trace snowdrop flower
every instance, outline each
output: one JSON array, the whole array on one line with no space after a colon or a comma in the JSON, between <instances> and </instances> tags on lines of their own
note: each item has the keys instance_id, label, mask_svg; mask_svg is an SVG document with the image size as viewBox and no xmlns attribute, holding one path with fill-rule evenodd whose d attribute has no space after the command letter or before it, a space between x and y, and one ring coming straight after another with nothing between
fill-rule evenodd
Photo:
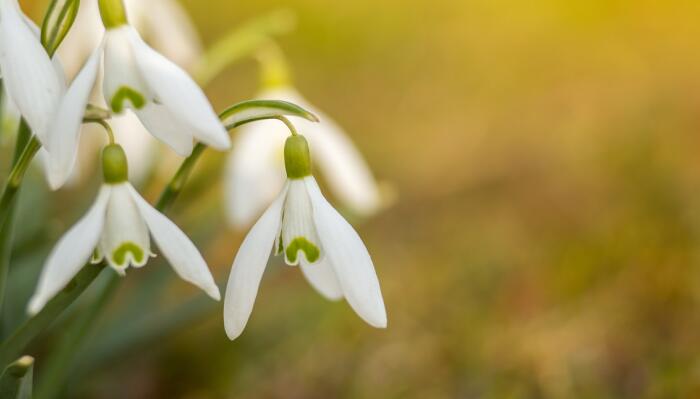
<instances>
[{"instance_id":1,"label":"snowdrop flower","mask_svg":"<svg viewBox=\"0 0 700 399\"><path fill-rule=\"evenodd\" d=\"M0 73L8 96L41 142L46 143L49 127L66 89L62 70L58 64L53 62L40 42L39 29L22 13L17 0L0 0Z\"/></svg>"},{"instance_id":2,"label":"snowdrop flower","mask_svg":"<svg viewBox=\"0 0 700 399\"><path fill-rule=\"evenodd\" d=\"M272 250L278 255L282 255L287 265L299 265L303 273L312 286L328 299L338 300L344 297L359 316L374 327L385 328L387 324L386 312L379 284L370 255L359 236L351 226L325 199L311 173L311 166L308 145L303 136L294 135L288 138L284 149L287 180L281 192L249 232L235 258L229 279L224 304L224 322L228 337L233 340L241 334L250 316L262 276Z\"/></svg>"},{"instance_id":3,"label":"snowdrop flower","mask_svg":"<svg viewBox=\"0 0 700 399\"><path fill-rule=\"evenodd\" d=\"M127 23L125 11L120 0L99 0L100 11L106 30L102 43L92 54L86 64L76 77L73 86L76 86L74 100L59 114L54 127L56 133L52 135L52 144L47 148L51 157L49 182L54 189L65 183L75 163L82 113L97 75L100 59L104 56L103 89L105 100L113 112L119 114L131 108L151 134L171 147L180 155L187 156L191 153L196 139L216 149L224 150L230 148L230 139L205 95L192 79L180 68L147 45L134 28Z\"/></svg>"},{"instance_id":4,"label":"snowdrop flower","mask_svg":"<svg viewBox=\"0 0 700 399\"><path fill-rule=\"evenodd\" d=\"M250 225L271 202L284 184L285 180L282 151L287 133L285 126L276 121L262 121L258 123L243 126L235 136L233 148L228 159L225 182L226 208L229 220L232 225L239 228ZM292 117L293 121L307 137L320 169L330 188L340 201L352 211L360 215L369 215L380 209L381 201L379 188L366 162L341 127L309 103L290 85L260 92L259 98L264 99L287 101L301 106L319 116L321 123L315 123L298 118Z\"/></svg>"},{"instance_id":5,"label":"snowdrop flower","mask_svg":"<svg viewBox=\"0 0 700 399\"><path fill-rule=\"evenodd\" d=\"M85 216L63 236L49 256L42 271L37 289L30 302L28 309L31 314L37 314L50 299L63 289L88 261L95 263L105 260L111 268L121 275L125 274L128 267L143 267L152 255L149 233L173 268L180 277L204 290L214 300L220 300L219 290L203 258L195 246L175 224L145 201L127 180L128 171L126 157L121 146L111 144L103 150L103 165L104 183L95 202Z\"/></svg>"},{"instance_id":6,"label":"snowdrop flower","mask_svg":"<svg viewBox=\"0 0 700 399\"><path fill-rule=\"evenodd\" d=\"M146 41L167 58L186 70L191 71L199 60L202 52L201 42L194 26L179 2L172 0L124 0L131 25L144 35ZM151 174L160 154L161 147L141 123L134 113L128 110L120 115L114 115L110 122L114 129L118 141L125 149L129 162L129 180L138 187ZM97 0L83 0L73 26L58 50L58 54L66 71L66 76L76 76L83 62L101 42L105 29L101 19ZM90 149L80 153L77 163L67 184L77 183L92 173L95 154L105 143L99 134L91 134L101 129L94 125L82 125L80 148ZM91 96L91 103L107 108L100 85L96 85Z\"/></svg>"},{"instance_id":7,"label":"snowdrop flower","mask_svg":"<svg viewBox=\"0 0 700 399\"><path fill-rule=\"evenodd\" d=\"M139 31L144 33L146 40L163 55L185 69L191 69L198 61L202 52L202 48L198 34L192 22L180 4L174 0L125 0L124 3L131 25ZM80 61L88 57L93 50L99 45L105 29L101 21L98 5L98 0L83 0L74 24L70 32L58 50L58 54L62 61L68 76L74 76L81 66Z\"/></svg>"}]
</instances>

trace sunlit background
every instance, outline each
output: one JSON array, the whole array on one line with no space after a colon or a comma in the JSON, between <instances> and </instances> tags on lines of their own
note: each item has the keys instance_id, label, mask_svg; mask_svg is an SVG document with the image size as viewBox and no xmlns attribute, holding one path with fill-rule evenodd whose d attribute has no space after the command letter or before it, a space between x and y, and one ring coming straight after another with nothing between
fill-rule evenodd
<instances>
[{"instance_id":1,"label":"sunlit background","mask_svg":"<svg viewBox=\"0 0 700 399\"><path fill-rule=\"evenodd\" d=\"M700 396L700 42L700 1L531 0L379 1L184 0L206 47L242 23L283 7L296 15L296 29L278 39L293 69L297 89L345 127L370 164L392 204L372 219L351 218L372 254L387 305L389 328L377 331L361 321L345 303L328 303L309 287L298 271L273 260L263 281L253 315L242 337L231 343L224 334L221 306L180 280L162 260L128 274L98 324L88 328L82 350L53 365L41 353L65 340L67 322L81 314L81 301L33 348L37 356L36 384L56 387L68 398L684 398ZM23 196L24 215L13 260L6 328L17 324L49 247L88 207L96 190L97 178L78 187L49 195L37 170ZM232 231L224 222L221 184L223 156L210 151L170 215L193 238L222 283L245 232ZM254 96L258 85L257 63L243 60L215 79L206 89L217 109ZM172 168L143 191L153 201ZM40 19L44 1L21 1L24 8ZM41 381L49 366L62 371L58 381Z\"/></svg>"}]
</instances>

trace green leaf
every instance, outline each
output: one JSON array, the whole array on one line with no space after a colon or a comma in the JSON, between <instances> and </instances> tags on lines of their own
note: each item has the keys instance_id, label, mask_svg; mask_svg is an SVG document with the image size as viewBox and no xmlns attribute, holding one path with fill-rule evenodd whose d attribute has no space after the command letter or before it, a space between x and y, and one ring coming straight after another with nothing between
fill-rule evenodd
<instances>
[{"instance_id":1,"label":"green leaf","mask_svg":"<svg viewBox=\"0 0 700 399\"><path fill-rule=\"evenodd\" d=\"M104 264L99 265L86 265L61 292L45 305L43 309L35 316L27 320L21 325L6 339L0 345L0 365L9 363L14 358L24 351L27 346L40 334L44 331L62 314L64 310L78 298L100 273L104 268Z\"/></svg>"},{"instance_id":2,"label":"green leaf","mask_svg":"<svg viewBox=\"0 0 700 399\"><path fill-rule=\"evenodd\" d=\"M30 356L24 356L6 367L0 378L0 398L7 399L32 399L32 388L33 372L34 358Z\"/></svg>"},{"instance_id":3,"label":"green leaf","mask_svg":"<svg viewBox=\"0 0 700 399\"><path fill-rule=\"evenodd\" d=\"M317 116L297 105L289 102L277 100L249 100L233 105L221 113L220 117L224 125L229 129L235 128L244 124L256 121L268 119L278 119L285 116L296 116L314 122L320 121Z\"/></svg>"},{"instance_id":4,"label":"green leaf","mask_svg":"<svg viewBox=\"0 0 700 399\"><path fill-rule=\"evenodd\" d=\"M53 56L57 49L68 33L74 22L79 8L80 0L53 0L50 4L44 19L41 31L41 42L49 55Z\"/></svg>"}]
</instances>

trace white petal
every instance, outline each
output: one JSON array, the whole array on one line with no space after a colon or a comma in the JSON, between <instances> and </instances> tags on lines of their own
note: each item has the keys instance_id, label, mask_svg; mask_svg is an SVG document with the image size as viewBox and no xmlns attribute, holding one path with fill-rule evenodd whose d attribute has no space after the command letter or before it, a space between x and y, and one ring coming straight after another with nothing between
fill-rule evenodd
<instances>
[{"instance_id":1,"label":"white petal","mask_svg":"<svg viewBox=\"0 0 700 399\"><path fill-rule=\"evenodd\" d=\"M100 251L114 270L123 274L130 265L137 267L144 266L152 254L150 247L149 230L132 196L129 182L113 185L112 191L107 209L104 230L100 242Z\"/></svg>"},{"instance_id":2,"label":"white petal","mask_svg":"<svg viewBox=\"0 0 700 399\"><path fill-rule=\"evenodd\" d=\"M309 264L304 261L300 261L300 267L305 277L309 282L321 295L330 300L339 300L343 298L343 292L335 272L329 262L327 257L326 257L313 264Z\"/></svg>"},{"instance_id":3,"label":"white petal","mask_svg":"<svg viewBox=\"0 0 700 399\"><path fill-rule=\"evenodd\" d=\"M280 235L284 249L285 262L289 265L296 265L301 261L305 261L310 263L317 262L322 255L320 241L316 231L312 214L312 206L304 180L295 179L289 180L287 197L285 203L283 213L282 227Z\"/></svg>"},{"instance_id":4,"label":"white petal","mask_svg":"<svg viewBox=\"0 0 700 399\"><path fill-rule=\"evenodd\" d=\"M234 137L234 144L228 159L225 178L226 210L230 224L238 229L250 226L274 199L283 187L286 180L284 169L283 151L285 139L289 134L284 125L276 121L261 121L241 127Z\"/></svg>"},{"instance_id":5,"label":"white petal","mask_svg":"<svg viewBox=\"0 0 700 399\"><path fill-rule=\"evenodd\" d=\"M313 206L314 215L317 231L321 240L326 259L332 266L342 287L345 296L351 306L361 318L371 325L378 328L385 328L387 324L386 312L377 276L370 256L364 244L354 229L325 199L313 177L306 177L305 180Z\"/></svg>"},{"instance_id":6,"label":"white petal","mask_svg":"<svg viewBox=\"0 0 700 399\"><path fill-rule=\"evenodd\" d=\"M125 108L135 109L140 108L153 98L153 94L149 89L137 65L136 55L131 44L130 33L133 28L127 25L118 28L108 30L105 35L104 48L104 70L103 93L108 106L115 112L121 112ZM115 96L124 90L128 90L140 98L141 103L129 97L114 100Z\"/></svg>"},{"instance_id":7,"label":"white petal","mask_svg":"<svg viewBox=\"0 0 700 399\"><path fill-rule=\"evenodd\" d=\"M68 283L90 259L100 237L104 223L107 204L110 196L111 188L105 185L101 189L94 204L87 214L61 238L47 259L40 277L37 289L29 303L28 312L33 315L39 312L49 300L65 287Z\"/></svg>"},{"instance_id":8,"label":"white petal","mask_svg":"<svg viewBox=\"0 0 700 399\"><path fill-rule=\"evenodd\" d=\"M224 322L227 335L232 340L238 337L243 331L251 314L261 279L270 256L275 238L278 234L281 226L282 210L287 192L286 186L276 199L252 228L244 240L234 260L231 273L228 281L224 303Z\"/></svg>"},{"instance_id":9,"label":"white petal","mask_svg":"<svg viewBox=\"0 0 700 399\"><path fill-rule=\"evenodd\" d=\"M3 74L3 82L13 100L33 131L43 143L46 138L46 131L50 119L54 114L62 94L61 80L57 74L53 64L30 27L25 23L23 15L16 0L2 0L0 4L0 68Z\"/></svg>"},{"instance_id":10,"label":"white petal","mask_svg":"<svg viewBox=\"0 0 700 399\"><path fill-rule=\"evenodd\" d=\"M194 128L193 137L219 150L227 150L231 145L229 136L200 87L195 83L189 75L176 65L148 46L133 28L130 28L130 40L134 51L136 62L146 83L154 94L156 101L163 104L174 115Z\"/></svg>"},{"instance_id":11,"label":"white petal","mask_svg":"<svg viewBox=\"0 0 700 399\"><path fill-rule=\"evenodd\" d=\"M128 187L149 229L154 240L165 257L179 276L186 281L190 282L202 289L211 297L216 300L220 300L220 293L204 259L193 243L175 224L145 201L133 187Z\"/></svg>"},{"instance_id":12,"label":"white petal","mask_svg":"<svg viewBox=\"0 0 700 399\"><path fill-rule=\"evenodd\" d=\"M377 211L381 205L381 199L379 187L366 162L347 134L336 122L310 104L296 92L292 90L278 90L265 93L272 98L277 98L295 103L317 115L320 119L320 123L314 123L301 118L293 117L293 121L299 131L307 137L313 159L331 189L338 198L353 211L361 215L369 215Z\"/></svg>"},{"instance_id":13,"label":"white petal","mask_svg":"<svg viewBox=\"0 0 700 399\"><path fill-rule=\"evenodd\" d=\"M190 155L194 145L191 130L187 125L183 123L175 116L163 105L152 103L148 103L145 107L139 110L135 111L145 128L155 137L164 142L180 155L185 157Z\"/></svg>"},{"instance_id":14,"label":"white petal","mask_svg":"<svg viewBox=\"0 0 700 399\"><path fill-rule=\"evenodd\" d=\"M49 184L55 190L62 186L70 176L75 164L78 148L80 130L86 106L99 69L102 50L98 47L89 58L81 71L71 85L61 102L54 121L50 127L47 143L47 149L50 155L49 170Z\"/></svg>"}]
</instances>

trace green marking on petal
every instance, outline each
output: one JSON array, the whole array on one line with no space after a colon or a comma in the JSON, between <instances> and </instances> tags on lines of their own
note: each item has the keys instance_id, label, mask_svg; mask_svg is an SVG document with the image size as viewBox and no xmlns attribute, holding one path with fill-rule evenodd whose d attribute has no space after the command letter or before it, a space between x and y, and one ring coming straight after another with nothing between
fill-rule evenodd
<instances>
[{"instance_id":1,"label":"green marking on petal","mask_svg":"<svg viewBox=\"0 0 700 399\"><path fill-rule=\"evenodd\" d=\"M128 100L134 108L139 109L144 108L146 101L143 95L137 91L127 86L121 86L113 96L111 100L111 109L116 113L121 113L124 109L124 101Z\"/></svg>"},{"instance_id":2,"label":"green marking on petal","mask_svg":"<svg viewBox=\"0 0 700 399\"><path fill-rule=\"evenodd\" d=\"M286 256L289 261L293 263L297 262L297 254L300 250L304 252L308 262L312 263L319 259L320 255L320 251L318 247L304 237L296 237L286 248Z\"/></svg>"},{"instance_id":3,"label":"green marking on petal","mask_svg":"<svg viewBox=\"0 0 700 399\"><path fill-rule=\"evenodd\" d=\"M144 259L144 252L142 248L135 244L131 242L124 243L118 248L113 252L112 257L115 263L121 266L126 266L126 262L127 254L131 253L133 261L136 263L141 263Z\"/></svg>"}]
</instances>

